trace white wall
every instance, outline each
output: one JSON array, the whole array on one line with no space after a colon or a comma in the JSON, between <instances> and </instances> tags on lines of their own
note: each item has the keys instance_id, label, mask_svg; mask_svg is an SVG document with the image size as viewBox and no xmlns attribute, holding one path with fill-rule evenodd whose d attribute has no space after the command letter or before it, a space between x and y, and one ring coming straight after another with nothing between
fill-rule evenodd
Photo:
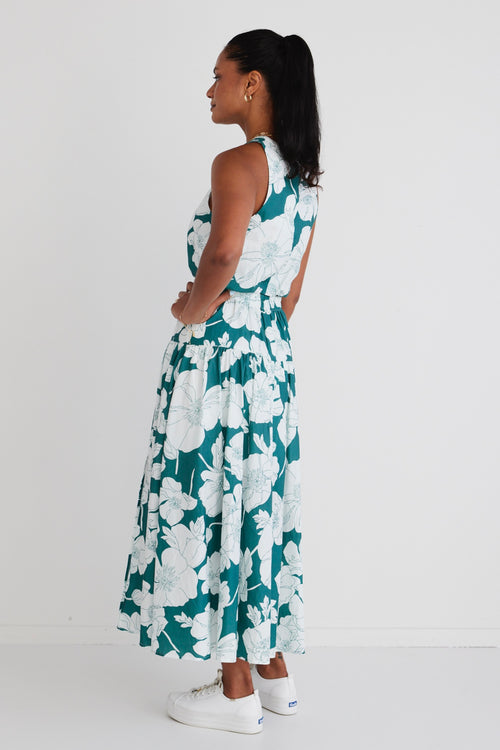
<instances>
[{"instance_id":1,"label":"white wall","mask_svg":"<svg viewBox=\"0 0 500 750\"><path fill-rule=\"evenodd\" d=\"M212 125L206 95L217 53L235 33L260 26L304 36L315 57L323 123L324 188L313 249L302 297L291 324L297 370L303 462L303 544L307 639L310 644L500 645L499 474L499 190L498 5L493 2L373 2L308 4L286 0L238 6L231 2L177 4L150 0L91 0L85 2L3 0L0 11L1 101L1 194L2 454L1 641L136 642L115 627L162 354L173 330L170 304L190 277L186 263L186 230L192 211L208 187L213 155L244 140L240 128Z\"/></svg>"}]
</instances>

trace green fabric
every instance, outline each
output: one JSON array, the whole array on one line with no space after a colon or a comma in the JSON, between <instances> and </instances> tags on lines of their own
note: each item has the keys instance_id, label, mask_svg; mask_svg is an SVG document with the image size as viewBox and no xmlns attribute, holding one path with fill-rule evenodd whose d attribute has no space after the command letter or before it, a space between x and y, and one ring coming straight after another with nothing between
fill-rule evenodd
<instances>
[{"instance_id":1,"label":"green fabric","mask_svg":"<svg viewBox=\"0 0 500 750\"><path fill-rule=\"evenodd\" d=\"M317 212L317 190L286 176L286 165L275 142L267 137L257 137L267 156L270 177L266 202L250 222L241 258L229 286L231 296L206 323L189 326L178 324L163 356L147 455L137 503L131 551L128 557L117 628L139 634L139 644L164 657L234 661L238 656L254 663L268 663L277 651L304 654L303 581L301 539L300 453L294 367L287 321L280 304L298 270ZM187 234L189 267L194 274L211 229L207 193L192 217Z\"/></svg>"}]
</instances>

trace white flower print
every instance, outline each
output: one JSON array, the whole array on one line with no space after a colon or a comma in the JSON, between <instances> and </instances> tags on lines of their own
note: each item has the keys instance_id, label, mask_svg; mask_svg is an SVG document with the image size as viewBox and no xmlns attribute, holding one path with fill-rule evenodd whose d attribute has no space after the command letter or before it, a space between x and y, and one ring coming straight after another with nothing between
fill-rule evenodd
<instances>
[{"instance_id":1,"label":"white flower print","mask_svg":"<svg viewBox=\"0 0 500 750\"><path fill-rule=\"evenodd\" d=\"M268 346L266 342L260 338L256 336L252 335L250 342L250 351L266 360L266 368L267 366L267 361L270 360Z\"/></svg>"},{"instance_id":2,"label":"white flower print","mask_svg":"<svg viewBox=\"0 0 500 750\"><path fill-rule=\"evenodd\" d=\"M138 633L140 630L140 615L136 612L129 616L125 613L122 610L119 615L118 623L117 624L119 628L130 632L131 633Z\"/></svg>"},{"instance_id":3,"label":"white flower print","mask_svg":"<svg viewBox=\"0 0 500 750\"><path fill-rule=\"evenodd\" d=\"M133 599L135 604L140 607L140 624L143 626L153 626L152 631L155 637L162 631L167 623L164 607L155 605L154 598L150 590L150 584L145 584L146 591L142 592L137 590L133 593Z\"/></svg>"},{"instance_id":4,"label":"white flower print","mask_svg":"<svg viewBox=\"0 0 500 750\"><path fill-rule=\"evenodd\" d=\"M248 656L248 661L255 663L269 663L270 620L265 620L255 627L248 627L243 633L243 639Z\"/></svg>"},{"instance_id":5,"label":"white flower print","mask_svg":"<svg viewBox=\"0 0 500 750\"><path fill-rule=\"evenodd\" d=\"M279 415L283 409L283 405L280 399L276 395L271 378L265 372L257 372L252 380L248 381L243 387L249 403L250 421L258 423L263 422L267 423L273 420L273 416Z\"/></svg>"},{"instance_id":6,"label":"white flower print","mask_svg":"<svg viewBox=\"0 0 500 750\"><path fill-rule=\"evenodd\" d=\"M187 242L194 248L193 261L197 267L198 265L204 248L208 240L211 228L210 223L202 221L199 219L195 219L192 224L192 230L188 233Z\"/></svg>"},{"instance_id":7,"label":"white flower print","mask_svg":"<svg viewBox=\"0 0 500 750\"><path fill-rule=\"evenodd\" d=\"M245 511L249 512L259 505L265 503L269 497L279 469L277 458L269 450L268 453L252 453L243 462L243 473L242 482L243 502Z\"/></svg>"},{"instance_id":8,"label":"white flower print","mask_svg":"<svg viewBox=\"0 0 500 750\"><path fill-rule=\"evenodd\" d=\"M287 177L287 167L274 140L265 137L261 140L268 158L269 182L265 204L249 221L243 251L233 277L226 283L231 297L206 323L185 326L176 320L173 335L164 352L157 387L147 456L140 488L131 548L121 602L119 628L140 634L140 642L160 655L187 661L213 658L234 662L238 655L257 663L268 663L277 650L304 653L302 583L299 448L294 364L280 298L289 292L309 240L318 206L314 191ZM187 246L189 270L194 274L211 231L208 192L190 221Z\"/></svg>"},{"instance_id":9,"label":"white flower print","mask_svg":"<svg viewBox=\"0 0 500 750\"><path fill-rule=\"evenodd\" d=\"M221 510L223 490L224 490L224 474L222 468L213 467L202 472L201 476L203 483L199 491L199 495L207 514L211 517L216 516Z\"/></svg>"},{"instance_id":10,"label":"white flower print","mask_svg":"<svg viewBox=\"0 0 500 750\"><path fill-rule=\"evenodd\" d=\"M231 600L231 595L227 581L221 581L219 589L218 606L218 610L221 615L223 614L223 610L228 606ZM220 624L222 627L222 617L219 617Z\"/></svg>"},{"instance_id":11,"label":"white flower print","mask_svg":"<svg viewBox=\"0 0 500 750\"><path fill-rule=\"evenodd\" d=\"M244 337L240 337L232 347L226 347L220 356L219 363L221 372L225 372L229 369L241 358L243 354L247 354L250 350L250 346L248 340Z\"/></svg>"},{"instance_id":12,"label":"white flower print","mask_svg":"<svg viewBox=\"0 0 500 750\"><path fill-rule=\"evenodd\" d=\"M291 349L289 344L281 335L275 321L273 321L270 326L266 327L265 332L270 344L270 346L274 356L278 362L284 362L291 357Z\"/></svg>"},{"instance_id":13,"label":"white flower print","mask_svg":"<svg viewBox=\"0 0 500 750\"><path fill-rule=\"evenodd\" d=\"M234 494L226 493L223 498L222 517L220 563L220 570L229 569L232 564L238 564L240 557L241 517L241 485L237 484L234 489Z\"/></svg>"},{"instance_id":14,"label":"white flower print","mask_svg":"<svg viewBox=\"0 0 500 750\"><path fill-rule=\"evenodd\" d=\"M165 606L180 606L196 596L198 578L196 573L177 549L167 548L162 552L161 561L155 568L154 587L154 597L156 605Z\"/></svg>"},{"instance_id":15,"label":"white flower print","mask_svg":"<svg viewBox=\"0 0 500 750\"><path fill-rule=\"evenodd\" d=\"M224 488L224 475L222 467L224 456L222 446L222 435L220 434L212 447L213 466L202 472L201 477L203 483L199 491L199 497L203 504L208 515L212 517L220 513L222 504L222 499Z\"/></svg>"},{"instance_id":16,"label":"white flower print","mask_svg":"<svg viewBox=\"0 0 500 750\"><path fill-rule=\"evenodd\" d=\"M221 401L220 394L221 389L219 385L214 385L205 392L204 387L204 372L196 370L184 370L178 375L173 392L167 420L167 428L169 432L171 444L178 450L187 451L199 448L205 437L205 431L213 428L218 421Z\"/></svg>"},{"instance_id":17,"label":"white flower print","mask_svg":"<svg viewBox=\"0 0 500 750\"><path fill-rule=\"evenodd\" d=\"M287 170L283 161L280 155L279 150L274 142L268 142L268 154L269 184L272 186L274 193L279 194L283 191L286 185L285 178Z\"/></svg>"},{"instance_id":18,"label":"white flower print","mask_svg":"<svg viewBox=\"0 0 500 750\"><path fill-rule=\"evenodd\" d=\"M241 328L244 326L248 329L254 331L259 332L261 328L261 312L260 307L250 295L241 295L231 298L224 303L223 308L223 319L233 328Z\"/></svg>"},{"instance_id":19,"label":"white flower print","mask_svg":"<svg viewBox=\"0 0 500 750\"><path fill-rule=\"evenodd\" d=\"M205 529L205 521L202 516L195 521L191 521L188 528L182 522L170 528L165 528L162 537L170 547L177 550L185 559L188 564L193 567L197 567L206 558Z\"/></svg>"},{"instance_id":20,"label":"white flower print","mask_svg":"<svg viewBox=\"0 0 500 750\"><path fill-rule=\"evenodd\" d=\"M197 500L182 491L182 485L169 476L163 479L159 495L159 515L166 520L169 525L177 524L182 518L185 510L191 510L196 506Z\"/></svg>"},{"instance_id":21,"label":"white flower print","mask_svg":"<svg viewBox=\"0 0 500 750\"><path fill-rule=\"evenodd\" d=\"M137 537L133 542L131 552L131 560L130 571L133 573L137 571L141 574L145 573L146 568L154 558L155 552L156 536L152 538L151 533L146 532L146 538L142 535Z\"/></svg>"},{"instance_id":22,"label":"white flower print","mask_svg":"<svg viewBox=\"0 0 500 750\"><path fill-rule=\"evenodd\" d=\"M186 347L186 356L189 357L191 364L195 366L199 370L203 371L207 369L209 361L214 355L215 351L215 345L211 342L205 342L205 345L197 344L188 344Z\"/></svg>"},{"instance_id":23,"label":"white flower print","mask_svg":"<svg viewBox=\"0 0 500 750\"><path fill-rule=\"evenodd\" d=\"M283 501L277 492L272 492L272 514L270 517L268 512L261 509L253 516L256 521L256 527L261 535L262 530L268 527L271 530L274 544L281 545L282 541L283 521Z\"/></svg>"},{"instance_id":24,"label":"white flower print","mask_svg":"<svg viewBox=\"0 0 500 750\"><path fill-rule=\"evenodd\" d=\"M236 660L237 642L236 633L230 633L221 638L218 638L216 649L212 652L212 656L221 662L227 661L231 662Z\"/></svg>"},{"instance_id":25,"label":"white flower print","mask_svg":"<svg viewBox=\"0 0 500 750\"><path fill-rule=\"evenodd\" d=\"M289 401L285 404L283 414L278 425L278 432L281 442L287 448L296 435L298 428L298 410L296 397L292 394L289 393Z\"/></svg>"},{"instance_id":26,"label":"white flower print","mask_svg":"<svg viewBox=\"0 0 500 750\"><path fill-rule=\"evenodd\" d=\"M283 530L288 532L293 529L301 533L301 503L300 480L300 465L299 461L293 461L286 465L285 472L284 494L283 507Z\"/></svg>"},{"instance_id":27,"label":"white flower print","mask_svg":"<svg viewBox=\"0 0 500 750\"><path fill-rule=\"evenodd\" d=\"M222 383L221 398L221 408L220 419L222 427L229 427L235 429L247 424L245 419L244 421L242 410L244 402L244 394L242 385L236 382L234 378L225 379Z\"/></svg>"},{"instance_id":28,"label":"white flower print","mask_svg":"<svg viewBox=\"0 0 500 750\"><path fill-rule=\"evenodd\" d=\"M234 275L236 280L241 287L247 288L257 285L262 278L267 278L278 272L281 265L290 257L293 240L293 221L289 221L281 215L275 218L264 221L258 226L247 233L242 253Z\"/></svg>"},{"instance_id":29,"label":"white flower print","mask_svg":"<svg viewBox=\"0 0 500 750\"><path fill-rule=\"evenodd\" d=\"M302 566L301 559L297 545L295 542L290 541L286 545L283 551L284 556L293 575L302 575Z\"/></svg>"},{"instance_id":30,"label":"white flower print","mask_svg":"<svg viewBox=\"0 0 500 750\"><path fill-rule=\"evenodd\" d=\"M299 196L298 207L297 209L301 219L304 221L311 221L317 212L317 196L316 187L311 187L306 184L301 182L299 185Z\"/></svg>"},{"instance_id":31,"label":"white flower print","mask_svg":"<svg viewBox=\"0 0 500 750\"><path fill-rule=\"evenodd\" d=\"M258 544L259 572L260 582L269 589L271 587L272 573L272 562L273 540L272 529L270 525L265 525L261 530Z\"/></svg>"},{"instance_id":32,"label":"white flower print","mask_svg":"<svg viewBox=\"0 0 500 750\"><path fill-rule=\"evenodd\" d=\"M243 463L243 432L239 432L233 436L225 446L225 459L230 472L232 474L240 481L242 479Z\"/></svg>"},{"instance_id":33,"label":"white flower print","mask_svg":"<svg viewBox=\"0 0 500 750\"><path fill-rule=\"evenodd\" d=\"M239 564L239 597L241 601L247 601L248 579L252 572L252 556L249 549L245 549L244 554L241 556Z\"/></svg>"},{"instance_id":34,"label":"white flower print","mask_svg":"<svg viewBox=\"0 0 500 750\"><path fill-rule=\"evenodd\" d=\"M202 581L201 589L204 594L208 593L215 594L219 592L221 563L221 555L219 551L214 551L207 561L199 570L198 575L199 580Z\"/></svg>"}]
</instances>

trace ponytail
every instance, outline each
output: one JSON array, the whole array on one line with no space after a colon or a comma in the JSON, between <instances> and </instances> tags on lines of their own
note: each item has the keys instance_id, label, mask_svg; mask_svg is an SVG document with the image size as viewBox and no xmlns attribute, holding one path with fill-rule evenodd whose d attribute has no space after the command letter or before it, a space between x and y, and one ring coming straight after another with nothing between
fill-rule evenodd
<instances>
[{"instance_id":1,"label":"ponytail","mask_svg":"<svg viewBox=\"0 0 500 750\"><path fill-rule=\"evenodd\" d=\"M320 126L313 60L309 47L301 36L293 35L284 37L270 30L260 29L239 34L229 41L224 50L226 57L235 60L241 73L259 70L266 81L273 107L273 133L282 155L289 168L288 177L292 178L298 175L310 186L318 186L321 172L319 165L320 139Z\"/></svg>"}]
</instances>

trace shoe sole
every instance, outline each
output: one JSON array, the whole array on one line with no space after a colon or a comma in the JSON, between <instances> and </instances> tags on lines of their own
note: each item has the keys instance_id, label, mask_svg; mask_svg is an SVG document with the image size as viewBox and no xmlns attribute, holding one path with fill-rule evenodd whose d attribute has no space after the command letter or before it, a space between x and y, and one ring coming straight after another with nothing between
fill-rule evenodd
<instances>
[{"instance_id":1,"label":"shoe sole","mask_svg":"<svg viewBox=\"0 0 500 750\"><path fill-rule=\"evenodd\" d=\"M180 707L175 705L169 699L167 708L167 712L170 717L184 724L198 727L222 730L248 734L260 733L263 729L263 717L259 717L257 727L254 720L249 720L246 725L239 722L234 722L229 719L227 719L222 722L208 716L204 720L191 717L189 711L185 711Z\"/></svg>"},{"instance_id":2,"label":"shoe sole","mask_svg":"<svg viewBox=\"0 0 500 750\"><path fill-rule=\"evenodd\" d=\"M294 705L290 706L288 701L281 699L273 700L272 696L266 693L264 686L260 685L258 689L262 707L268 710L281 715L296 715L298 708L297 700L295 700ZM255 668L255 673L261 680L266 679L261 677Z\"/></svg>"},{"instance_id":3,"label":"shoe sole","mask_svg":"<svg viewBox=\"0 0 500 750\"><path fill-rule=\"evenodd\" d=\"M285 707L283 704L275 704L268 702L264 703L261 696L261 701L262 705L265 709L281 715L295 715L297 712L297 705Z\"/></svg>"}]
</instances>

